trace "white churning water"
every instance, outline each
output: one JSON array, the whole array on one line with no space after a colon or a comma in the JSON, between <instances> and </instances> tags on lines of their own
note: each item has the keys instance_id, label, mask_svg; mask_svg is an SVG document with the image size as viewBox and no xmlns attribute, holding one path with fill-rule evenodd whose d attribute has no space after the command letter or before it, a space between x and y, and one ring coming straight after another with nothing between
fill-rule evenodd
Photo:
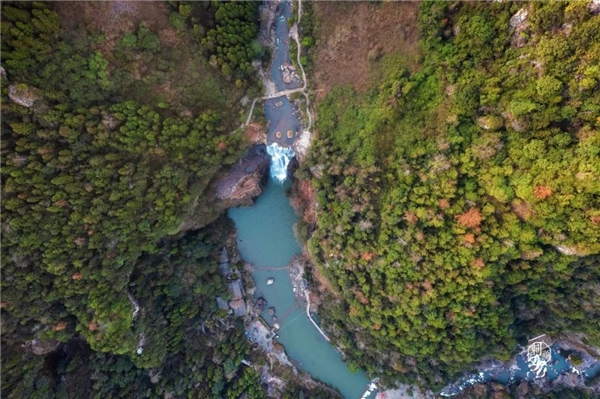
<instances>
[{"instance_id":1,"label":"white churning water","mask_svg":"<svg viewBox=\"0 0 600 399\"><path fill-rule=\"evenodd\" d=\"M276 143L267 146L267 151L271 158L270 172L272 177L280 182L286 181L287 177L287 171L290 160L295 156L295 154L291 147L284 147L280 146Z\"/></svg>"}]
</instances>

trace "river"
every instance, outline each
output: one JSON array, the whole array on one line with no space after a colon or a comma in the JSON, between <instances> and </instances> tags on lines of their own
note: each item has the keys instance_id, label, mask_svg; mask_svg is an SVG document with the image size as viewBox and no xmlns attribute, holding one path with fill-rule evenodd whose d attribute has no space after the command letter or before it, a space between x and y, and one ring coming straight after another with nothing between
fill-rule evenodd
<instances>
[{"instance_id":1,"label":"river","mask_svg":"<svg viewBox=\"0 0 600 399\"><path fill-rule=\"evenodd\" d=\"M256 285L256 298L261 297L267 300L269 307L275 307L280 327L278 342L282 343L289 357L313 377L339 390L346 399L359 399L370 384L363 371L351 372L342 360L341 355L320 333L310 321L301 302L297 301L287 270L259 269L264 268L281 268L287 266L294 256L301 253L302 249L293 232L293 228L298 219L285 190L291 186L287 174L287 166L295 154L289 146L296 138L300 125L297 112L285 96L265 101L265 115L269 123L268 144L267 150L271 156L271 166L269 179L265 189L252 207L231 209L227 213L234 220L237 230L237 244L241 257L255 266L252 275ZM274 21L275 46L273 56L271 74L278 91L300 87L302 83L296 78L289 82L284 82L281 65L290 65L288 18L292 16L293 8L290 2L283 2L278 5ZM265 310L263 318L272 324L272 320ZM291 138L286 134L289 129L294 133ZM273 284L266 283L271 278L275 280ZM277 132L283 133L278 139Z\"/></svg>"},{"instance_id":2,"label":"river","mask_svg":"<svg viewBox=\"0 0 600 399\"><path fill-rule=\"evenodd\" d=\"M597 377L600 373L600 363L596 363L584 368L577 368L572 365L567 358L567 354L574 351L563 351L559 345L546 346L548 355L547 362L541 357L528 355L533 345L531 345L526 352L515 355L513 366L505 367L499 363L490 370L483 370L478 373L467 376L452 384L447 385L439 394L448 397L458 395L466 388L475 384L480 383L497 382L506 386L524 381L544 380L553 381L563 374L572 373L578 375L582 382L586 380L591 380Z\"/></svg>"},{"instance_id":3,"label":"river","mask_svg":"<svg viewBox=\"0 0 600 399\"><path fill-rule=\"evenodd\" d=\"M287 266L294 255L301 253L301 248L293 233L293 225L297 220L297 216L285 193L286 188L290 186L289 179L282 183L272 176L281 174L279 170L273 170L265 190L256 201L255 205L249 208L229 209L229 215L234 221L238 230L237 239L238 250L244 260L253 264L255 269L252 275L256 285L256 297L266 298L269 307L274 306L279 317L280 330L278 342L284 345L287 354L305 371L309 373L315 378L339 390L345 398L358 399L366 389L369 382L363 372L353 373L349 371L346 363L342 362L340 353L322 336L309 320L302 305L296 302L287 270L255 270L264 267L280 267ZM262 317L270 322L272 318L265 312ZM267 285L268 278L274 278L274 284Z\"/></svg>"}]
</instances>

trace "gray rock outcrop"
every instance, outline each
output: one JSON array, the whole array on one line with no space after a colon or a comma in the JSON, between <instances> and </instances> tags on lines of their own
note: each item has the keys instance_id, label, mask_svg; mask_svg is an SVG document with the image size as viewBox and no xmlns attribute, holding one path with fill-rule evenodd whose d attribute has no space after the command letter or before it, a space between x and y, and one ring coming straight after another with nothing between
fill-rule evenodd
<instances>
[{"instance_id":1,"label":"gray rock outcrop","mask_svg":"<svg viewBox=\"0 0 600 399\"><path fill-rule=\"evenodd\" d=\"M36 355L41 356L45 355L54 351L60 346L60 341L53 339L43 341L41 340L36 339L27 342L24 346L24 349Z\"/></svg>"},{"instance_id":2,"label":"gray rock outcrop","mask_svg":"<svg viewBox=\"0 0 600 399\"><path fill-rule=\"evenodd\" d=\"M261 192L266 182L270 161L270 157L267 152L265 145L261 144L253 147L249 150L246 156L241 159L235 164L227 175L218 182L215 195L217 199L231 203L230 206L245 205L251 205L253 198L257 197Z\"/></svg>"},{"instance_id":3,"label":"gray rock outcrop","mask_svg":"<svg viewBox=\"0 0 600 399\"><path fill-rule=\"evenodd\" d=\"M14 84L9 86L8 97L14 102L22 106L29 108L33 106L36 101L44 99L40 90L36 88L20 83L22 84Z\"/></svg>"}]
</instances>

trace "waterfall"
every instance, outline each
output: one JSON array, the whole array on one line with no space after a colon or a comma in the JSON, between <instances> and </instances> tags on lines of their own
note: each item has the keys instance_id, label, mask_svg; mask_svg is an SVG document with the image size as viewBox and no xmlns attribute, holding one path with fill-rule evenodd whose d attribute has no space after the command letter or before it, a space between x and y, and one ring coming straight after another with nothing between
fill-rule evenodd
<instances>
[{"instance_id":1,"label":"waterfall","mask_svg":"<svg viewBox=\"0 0 600 399\"><path fill-rule=\"evenodd\" d=\"M291 147L280 147L277 143L273 143L267 146L267 151L271 158L270 173L273 178L281 182L285 181L287 177L287 171L290 160L295 156L295 154Z\"/></svg>"}]
</instances>

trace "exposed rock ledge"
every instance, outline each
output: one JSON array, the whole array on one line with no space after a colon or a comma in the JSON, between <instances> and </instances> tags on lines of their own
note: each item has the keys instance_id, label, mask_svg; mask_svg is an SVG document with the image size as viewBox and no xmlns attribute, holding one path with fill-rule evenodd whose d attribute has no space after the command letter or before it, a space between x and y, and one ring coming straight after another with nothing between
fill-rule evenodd
<instances>
[{"instance_id":1,"label":"exposed rock ledge","mask_svg":"<svg viewBox=\"0 0 600 399\"><path fill-rule=\"evenodd\" d=\"M260 194L266 182L270 161L270 157L267 152L265 145L261 144L253 147L248 151L247 155L240 159L231 169L227 175L218 182L215 195L217 199L227 202L227 207L241 205L251 205L254 198Z\"/></svg>"},{"instance_id":2,"label":"exposed rock ledge","mask_svg":"<svg viewBox=\"0 0 600 399\"><path fill-rule=\"evenodd\" d=\"M34 87L29 86L25 84L16 84L14 85L10 85L8 94L10 99L14 102L22 106L29 108L33 106L36 101L44 99L40 90Z\"/></svg>"},{"instance_id":3,"label":"exposed rock ledge","mask_svg":"<svg viewBox=\"0 0 600 399\"><path fill-rule=\"evenodd\" d=\"M27 341L23 346L24 349L29 352L39 356L45 355L54 351L61 345L60 341L52 339L44 341L42 340L35 339L31 341Z\"/></svg>"},{"instance_id":4,"label":"exposed rock ledge","mask_svg":"<svg viewBox=\"0 0 600 399\"><path fill-rule=\"evenodd\" d=\"M565 255L583 257L589 255L587 251L580 249L574 246L556 245L555 244L555 249L559 252Z\"/></svg>"}]
</instances>

